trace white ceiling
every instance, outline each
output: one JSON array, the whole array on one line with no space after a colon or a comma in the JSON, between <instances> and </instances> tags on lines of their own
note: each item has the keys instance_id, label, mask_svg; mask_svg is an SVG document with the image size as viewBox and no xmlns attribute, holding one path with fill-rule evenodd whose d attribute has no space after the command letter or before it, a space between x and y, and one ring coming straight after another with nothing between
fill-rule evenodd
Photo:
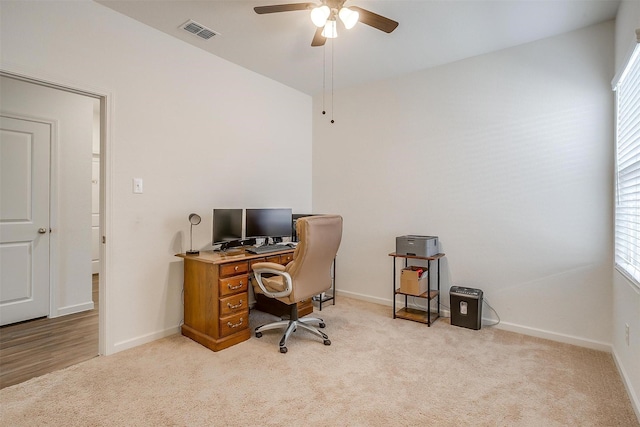
<instances>
[{"instance_id":1,"label":"white ceiling","mask_svg":"<svg viewBox=\"0 0 640 427\"><path fill-rule=\"evenodd\" d=\"M619 0L347 0L346 5L359 6L399 22L398 28L389 34L360 23L350 30L340 29L338 39L328 40L324 48L310 46L315 29L306 10L259 15L252 10L254 6L299 2L295 0L233 0L229 1L155 0L95 0L105 6L218 56L311 95L323 90L323 68L327 70L327 87L330 87L331 59L333 54L334 89L338 89L367 82L393 77L556 35L615 18ZM208 40L204 40L181 29L181 25L191 19L220 34ZM156 50L162 46L149 46Z\"/></svg>"}]
</instances>

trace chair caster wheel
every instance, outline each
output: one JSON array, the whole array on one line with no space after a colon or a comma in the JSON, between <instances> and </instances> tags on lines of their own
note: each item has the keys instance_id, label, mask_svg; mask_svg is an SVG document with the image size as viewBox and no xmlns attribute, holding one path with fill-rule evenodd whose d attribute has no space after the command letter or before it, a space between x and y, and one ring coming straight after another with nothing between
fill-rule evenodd
<instances>
[{"instance_id":1,"label":"chair caster wheel","mask_svg":"<svg viewBox=\"0 0 640 427\"><path fill-rule=\"evenodd\" d=\"M262 332L256 332L255 334L256 338L258 338L262 337L263 333L262 335Z\"/></svg>"},{"instance_id":2,"label":"chair caster wheel","mask_svg":"<svg viewBox=\"0 0 640 427\"><path fill-rule=\"evenodd\" d=\"M286 354L288 350L287 347L280 347L280 352L284 354L285 352Z\"/></svg>"},{"instance_id":3,"label":"chair caster wheel","mask_svg":"<svg viewBox=\"0 0 640 427\"><path fill-rule=\"evenodd\" d=\"M326 326L327 325L323 322L322 322L320 323L319 324L319 328L325 328Z\"/></svg>"},{"instance_id":4,"label":"chair caster wheel","mask_svg":"<svg viewBox=\"0 0 640 427\"><path fill-rule=\"evenodd\" d=\"M328 345L327 346L331 345L331 341L328 339L326 339L323 341L324 345Z\"/></svg>"}]
</instances>

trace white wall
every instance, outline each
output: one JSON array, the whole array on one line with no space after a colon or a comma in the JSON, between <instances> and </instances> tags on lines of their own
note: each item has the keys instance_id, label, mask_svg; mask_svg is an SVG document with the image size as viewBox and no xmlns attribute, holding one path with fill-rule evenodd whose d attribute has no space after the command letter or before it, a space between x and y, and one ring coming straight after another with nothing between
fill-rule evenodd
<instances>
[{"instance_id":1,"label":"white wall","mask_svg":"<svg viewBox=\"0 0 640 427\"><path fill-rule=\"evenodd\" d=\"M173 255L188 248L188 214L197 211L203 218L202 224L194 228L194 247L206 247L211 238L211 209L215 207L272 206L290 206L299 212L311 209L311 97L232 64L90 1L69 2L45 1L41 2L0 2L1 69L108 95L108 123L105 155L107 205L106 209L107 241L105 265L107 285L102 296L106 303L106 329L103 351L112 353L177 331L182 318L182 261ZM286 163L295 179L265 179L258 176L258 171ZM144 194L132 194L132 180L135 176L144 179Z\"/></svg>"},{"instance_id":2,"label":"white wall","mask_svg":"<svg viewBox=\"0 0 640 427\"><path fill-rule=\"evenodd\" d=\"M613 275L613 296L612 339L613 353L626 385L635 408L637 416L640 420L640 288L633 284L615 269ZM640 28L640 2L634 1L622 1L617 14L615 36L616 56L615 60L616 72L620 72L636 42L636 29ZM627 345L625 337L625 324L630 326L629 345Z\"/></svg>"},{"instance_id":3,"label":"white wall","mask_svg":"<svg viewBox=\"0 0 640 427\"><path fill-rule=\"evenodd\" d=\"M314 97L313 210L319 212L334 212L344 215L344 236L339 255L337 289L344 294L390 304L392 296L392 259L386 255L395 250L395 237L406 234L439 235L443 253L443 303L449 305L448 290L452 284L480 288L502 319L502 327L597 348L609 349L611 321L613 129L612 125L613 97L609 84L613 74L613 22L609 22L567 34L400 77L335 93L335 125L321 115L321 96Z\"/></svg>"}]
</instances>

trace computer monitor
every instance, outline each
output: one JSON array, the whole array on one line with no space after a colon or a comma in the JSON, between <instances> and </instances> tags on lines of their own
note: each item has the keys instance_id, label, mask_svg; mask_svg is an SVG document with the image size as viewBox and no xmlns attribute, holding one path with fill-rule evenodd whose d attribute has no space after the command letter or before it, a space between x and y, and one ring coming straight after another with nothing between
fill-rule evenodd
<instances>
[{"instance_id":1,"label":"computer monitor","mask_svg":"<svg viewBox=\"0 0 640 427\"><path fill-rule=\"evenodd\" d=\"M246 209L246 220L245 224L247 237L269 237L274 238L291 237L292 209L272 208L264 208L262 209Z\"/></svg>"},{"instance_id":2,"label":"computer monitor","mask_svg":"<svg viewBox=\"0 0 640 427\"><path fill-rule=\"evenodd\" d=\"M233 242L243 240L243 209L213 209L213 232L212 241L213 245L222 244L224 248L230 246Z\"/></svg>"},{"instance_id":3,"label":"computer monitor","mask_svg":"<svg viewBox=\"0 0 640 427\"><path fill-rule=\"evenodd\" d=\"M297 232L296 228L297 220L300 218L304 217L318 215L316 214L294 214L293 213L292 218L291 229L292 227L291 233L292 241L297 242L298 240Z\"/></svg>"}]
</instances>

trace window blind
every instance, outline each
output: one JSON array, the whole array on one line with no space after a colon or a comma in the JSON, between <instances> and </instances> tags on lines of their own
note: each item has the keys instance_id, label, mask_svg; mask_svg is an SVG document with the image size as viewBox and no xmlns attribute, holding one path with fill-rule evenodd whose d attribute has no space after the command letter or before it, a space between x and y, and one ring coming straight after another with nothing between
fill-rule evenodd
<instances>
[{"instance_id":1,"label":"window blind","mask_svg":"<svg viewBox=\"0 0 640 427\"><path fill-rule=\"evenodd\" d=\"M614 87L616 94L616 185L615 228L615 259L616 267L640 285L640 49L637 44L634 51Z\"/></svg>"}]
</instances>

